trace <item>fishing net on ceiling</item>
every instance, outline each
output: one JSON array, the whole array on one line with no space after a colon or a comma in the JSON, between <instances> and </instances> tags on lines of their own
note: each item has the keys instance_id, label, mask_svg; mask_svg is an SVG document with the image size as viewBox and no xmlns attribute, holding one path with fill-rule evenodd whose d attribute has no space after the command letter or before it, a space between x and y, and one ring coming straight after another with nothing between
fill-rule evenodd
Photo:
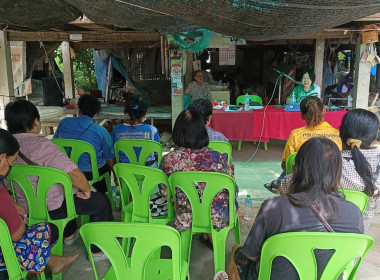
<instances>
[{"instance_id":1,"label":"fishing net on ceiling","mask_svg":"<svg viewBox=\"0 0 380 280\"><path fill-rule=\"evenodd\" d=\"M14 26L40 30L66 24L79 17L82 12L93 22L110 26L117 26L166 34L172 34L178 32L188 32L203 28L219 33L250 40L267 40L287 38L293 38L299 35L315 33L324 29L333 27L380 12L380 0L345 0L343 4L342 0L273 0L269 1L259 0L135 0L39 0L33 1L23 0L17 1L17 6L13 0L0 0L0 6L6 8L0 9L0 23Z\"/></svg>"}]
</instances>

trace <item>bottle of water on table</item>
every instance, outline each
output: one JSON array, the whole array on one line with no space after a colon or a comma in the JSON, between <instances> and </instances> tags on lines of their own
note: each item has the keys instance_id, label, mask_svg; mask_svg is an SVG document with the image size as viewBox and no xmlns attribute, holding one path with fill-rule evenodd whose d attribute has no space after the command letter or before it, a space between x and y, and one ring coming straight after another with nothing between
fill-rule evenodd
<instances>
[{"instance_id":1,"label":"bottle of water on table","mask_svg":"<svg viewBox=\"0 0 380 280\"><path fill-rule=\"evenodd\" d=\"M290 104L295 105L296 104L296 100L294 92L292 95L291 102Z\"/></svg>"},{"instance_id":2,"label":"bottle of water on table","mask_svg":"<svg viewBox=\"0 0 380 280\"><path fill-rule=\"evenodd\" d=\"M253 205L252 200L250 196L251 195L247 195L246 199L245 200L244 217L245 220L250 220L252 217L252 209Z\"/></svg>"},{"instance_id":3,"label":"bottle of water on table","mask_svg":"<svg viewBox=\"0 0 380 280\"><path fill-rule=\"evenodd\" d=\"M250 98L248 94L249 93L246 93L245 97L244 101L245 99L244 109L245 111L249 111L249 108Z\"/></svg>"}]
</instances>

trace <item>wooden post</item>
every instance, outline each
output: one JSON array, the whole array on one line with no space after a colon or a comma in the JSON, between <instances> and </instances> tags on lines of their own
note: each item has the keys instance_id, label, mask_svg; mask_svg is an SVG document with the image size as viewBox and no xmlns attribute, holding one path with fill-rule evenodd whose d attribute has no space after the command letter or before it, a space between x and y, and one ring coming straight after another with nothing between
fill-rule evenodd
<instances>
[{"instance_id":1,"label":"wooden post","mask_svg":"<svg viewBox=\"0 0 380 280\"><path fill-rule=\"evenodd\" d=\"M361 62L361 56L363 52L368 50L367 44L361 44L361 36L359 35L356 41L356 50L355 73L354 80L353 103L353 109L359 108L366 109L368 108L369 84L370 86L370 74L371 68L370 64L365 62Z\"/></svg>"},{"instance_id":2,"label":"wooden post","mask_svg":"<svg viewBox=\"0 0 380 280\"><path fill-rule=\"evenodd\" d=\"M321 94L320 98L323 100L324 91L323 78L323 65L324 55L325 43L325 39L317 39L315 42L315 49L314 66L314 70L316 77L314 83L320 86L321 90Z\"/></svg>"},{"instance_id":3,"label":"wooden post","mask_svg":"<svg viewBox=\"0 0 380 280\"><path fill-rule=\"evenodd\" d=\"M70 48L70 43L66 41L65 41L63 42L62 43L62 54L63 60L64 76L65 94L65 98L74 98L74 89L73 74L73 70L71 57Z\"/></svg>"},{"instance_id":4,"label":"wooden post","mask_svg":"<svg viewBox=\"0 0 380 280\"><path fill-rule=\"evenodd\" d=\"M13 76L11 58L10 45L8 40L6 31L0 31L0 111L3 111L5 107L14 97L14 89ZM6 129L5 121L1 120L1 127Z\"/></svg>"}]
</instances>

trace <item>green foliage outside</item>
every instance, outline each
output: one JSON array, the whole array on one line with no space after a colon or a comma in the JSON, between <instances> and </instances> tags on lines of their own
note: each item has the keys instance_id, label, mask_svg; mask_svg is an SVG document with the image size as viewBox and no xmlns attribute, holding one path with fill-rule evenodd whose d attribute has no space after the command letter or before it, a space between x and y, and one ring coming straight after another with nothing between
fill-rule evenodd
<instances>
[{"instance_id":1,"label":"green foliage outside","mask_svg":"<svg viewBox=\"0 0 380 280\"><path fill-rule=\"evenodd\" d=\"M76 57L73 61L73 72L75 88L81 88L87 91L93 90L98 88L95 74L93 53L92 49L77 49L75 51ZM62 51L61 46L57 50L57 55L55 60L60 70L63 72L63 64Z\"/></svg>"}]
</instances>

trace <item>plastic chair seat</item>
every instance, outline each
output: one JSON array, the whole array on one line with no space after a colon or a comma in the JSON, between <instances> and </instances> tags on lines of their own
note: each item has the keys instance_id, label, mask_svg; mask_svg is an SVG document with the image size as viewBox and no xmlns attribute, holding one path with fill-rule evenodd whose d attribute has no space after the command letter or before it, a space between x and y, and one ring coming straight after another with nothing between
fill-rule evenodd
<instances>
[{"instance_id":1,"label":"plastic chair seat","mask_svg":"<svg viewBox=\"0 0 380 280\"><path fill-rule=\"evenodd\" d=\"M156 225L140 223L129 223L129 224L113 222L97 222L87 224L81 227L80 231L87 250L90 252L90 244L95 244L106 254L111 263L111 267L107 272L103 279L118 279L161 280L159 279L185 280L187 275L188 267L188 263L181 259L180 237L178 232L173 228L163 225ZM135 238L133 249L130 258L125 252L119 242L116 238ZM163 246L170 247L172 258L170 259L152 258L157 250ZM90 258L96 279L98 279L96 267L90 254Z\"/></svg>"},{"instance_id":2,"label":"plastic chair seat","mask_svg":"<svg viewBox=\"0 0 380 280\"><path fill-rule=\"evenodd\" d=\"M361 191L355 190L342 189L343 194L345 195L345 199L355 204L359 208L362 213L364 213L365 210L368 202L369 196L368 198L367 194Z\"/></svg>"},{"instance_id":3,"label":"plastic chair seat","mask_svg":"<svg viewBox=\"0 0 380 280\"><path fill-rule=\"evenodd\" d=\"M231 164L232 148L231 144L229 142L221 141L209 141L208 149L209 148L210 148L222 154L222 155L227 154L227 162L229 166Z\"/></svg>"},{"instance_id":4,"label":"plastic chair seat","mask_svg":"<svg viewBox=\"0 0 380 280\"><path fill-rule=\"evenodd\" d=\"M292 169L295 163L295 158L297 154L297 152L295 152L291 154L287 157L286 162L286 175L288 175L292 173Z\"/></svg>"},{"instance_id":5,"label":"plastic chair seat","mask_svg":"<svg viewBox=\"0 0 380 280\"><path fill-rule=\"evenodd\" d=\"M111 182L110 177L108 172L100 176L98 170L96 152L94 147L89 143L81 140L69 139L55 138L51 140L55 144L60 148L61 152L65 154L77 165L80 157L84 154L88 154L90 158L91 167L92 173L92 180L88 181L90 186L91 186L95 183L100 181L104 178L106 181L108 196L110 203L112 209L114 210L114 204L112 196ZM82 216L82 224L89 221L89 217ZM70 156L67 154L66 148L71 148Z\"/></svg>"},{"instance_id":6,"label":"plastic chair seat","mask_svg":"<svg viewBox=\"0 0 380 280\"><path fill-rule=\"evenodd\" d=\"M169 178L169 183L171 195L176 203L175 189L178 188L182 190L189 200L192 211L192 229L181 232L182 250L182 258L189 263L191 251L192 235L196 233L211 233L213 242L214 264L214 269L215 273L221 270L225 270L225 248L226 238L230 230L234 229L235 242L240 244L240 227L238 214L235 210L235 182L233 178L225 174L213 172L184 171L173 173ZM211 218L211 212L212 202L216 194L223 189L228 190L229 196L229 225L219 231L214 229ZM194 185L194 182L206 182L203 194L202 202L200 202L198 192Z\"/></svg>"},{"instance_id":7,"label":"plastic chair seat","mask_svg":"<svg viewBox=\"0 0 380 280\"><path fill-rule=\"evenodd\" d=\"M124 153L128 158L130 163L142 166L145 166L148 157L153 153L157 153L158 157L158 165L159 167L162 157L162 148L161 144L157 142L152 140L140 139L122 139L115 142L114 146L116 161L118 163L120 163L120 152ZM138 158L134 148L141 148L140 153Z\"/></svg>"},{"instance_id":8,"label":"plastic chair seat","mask_svg":"<svg viewBox=\"0 0 380 280\"><path fill-rule=\"evenodd\" d=\"M63 249L63 232L67 223L76 217L72 188L72 183L70 177L64 172L58 169L48 167L24 165L14 165L11 172L8 176L8 180L11 186L13 192L15 195L15 181L17 183L25 194L29 209L29 218L27 221L28 225L35 224L41 222L49 222L56 225L59 231L59 237L56 245L52 248L51 253L62 257ZM48 212L47 201L47 193L52 186L58 183L63 186L67 211L67 217L62 219L52 220L51 219ZM36 192L29 179L28 176L35 176L39 178L37 183ZM62 272L58 274L53 276L55 280L57 278L62 279Z\"/></svg>"},{"instance_id":9,"label":"plastic chair seat","mask_svg":"<svg viewBox=\"0 0 380 280\"><path fill-rule=\"evenodd\" d=\"M317 267L313 249L335 250L323 271L320 280L326 280L337 279L348 266L357 258L359 258L358 262L352 266L352 268L347 279L353 279L362 259L374 243L373 237L363 234L326 232L289 232L272 236L265 241L262 248L260 260L259 280L270 280L272 262L275 257L282 256L289 260L295 268L301 280L317 279Z\"/></svg>"}]
</instances>

